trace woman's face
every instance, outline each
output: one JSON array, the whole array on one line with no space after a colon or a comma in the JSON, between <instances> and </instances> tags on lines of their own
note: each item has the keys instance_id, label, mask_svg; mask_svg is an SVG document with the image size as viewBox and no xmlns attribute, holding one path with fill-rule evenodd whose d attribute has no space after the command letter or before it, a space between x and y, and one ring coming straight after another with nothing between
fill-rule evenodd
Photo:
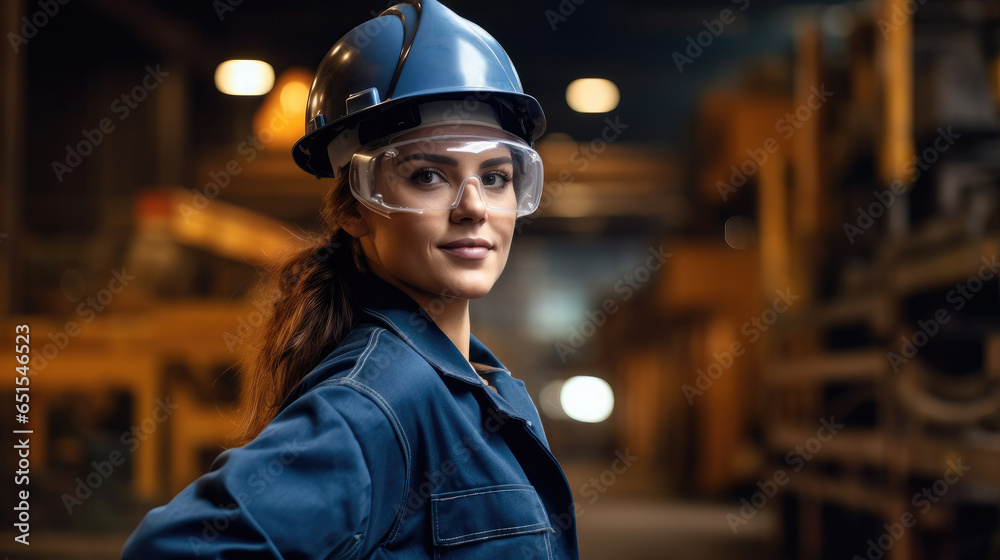
<instances>
[{"instance_id":1,"label":"woman's face","mask_svg":"<svg viewBox=\"0 0 1000 560\"><path fill-rule=\"evenodd\" d=\"M515 226L516 212L487 208L482 189L494 189L485 195L494 207L503 181L508 180L513 171L507 149L503 155L495 149L477 153L471 151L447 152L435 142L410 143L396 157L396 161L403 161L393 179L401 184L388 185L388 173L378 179L380 188L410 189L408 196L425 197L440 184L458 184L471 175L482 175L483 182L474 177L467 182L456 207L452 209L425 210L421 213L391 212L387 218L360 204L361 221L347 228L352 235L360 238L369 267L375 274L403 291L424 307L437 298L447 304L452 298L475 299L487 294L505 267ZM396 139L400 141L443 135L469 135L499 137L495 130L478 125L447 125L415 130Z\"/></svg>"}]
</instances>

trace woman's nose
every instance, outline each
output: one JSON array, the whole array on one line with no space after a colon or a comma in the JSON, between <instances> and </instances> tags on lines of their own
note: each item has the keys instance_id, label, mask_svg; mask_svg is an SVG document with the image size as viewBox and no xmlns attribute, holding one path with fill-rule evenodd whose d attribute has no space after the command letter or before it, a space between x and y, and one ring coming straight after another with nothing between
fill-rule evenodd
<instances>
[{"instance_id":1,"label":"woman's nose","mask_svg":"<svg viewBox=\"0 0 1000 560\"><path fill-rule=\"evenodd\" d=\"M458 205L453 209L452 216L453 220L458 221L468 218L478 222L486 216L488 210L486 206L482 185L482 179L476 175L472 175L466 179L461 189Z\"/></svg>"}]
</instances>

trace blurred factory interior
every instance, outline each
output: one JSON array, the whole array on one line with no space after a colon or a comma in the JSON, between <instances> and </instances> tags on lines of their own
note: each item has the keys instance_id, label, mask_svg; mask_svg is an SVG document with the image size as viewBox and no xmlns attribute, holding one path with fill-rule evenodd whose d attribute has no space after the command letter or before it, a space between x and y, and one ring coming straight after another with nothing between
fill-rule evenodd
<instances>
[{"instance_id":1,"label":"blurred factory interior","mask_svg":"<svg viewBox=\"0 0 1000 560\"><path fill-rule=\"evenodd\" d=\"M546 194L539 212L522 220L504 276L490 295L473 304L473 330L527 386L540 410L553 451L562 463L580 508L579 535L583 560L633 558L1000 559L1000 118L1000 3L995 0L875 0L842 3L781 0L558 0L493 3L452 0L445 4L493 34L514 60L525 88L545 108L549 130L537 145L546 165ZM14 484L0 484L4 507L0 554L14 558L112 559L142 515L204 473L232 434L239 390L238 342L260 317L254 290L260 268L317 226L320 195L329 186L294 167L289 148L302 132L304 100L316 65L335 40L386 4L306 1L26 0L4 2L0 142L0 317L8 344L21 323L33 333L31 546L14 542ZM220 62L249 59L269 62L275 84L262 95L226 95L215 82ZM3 433L14 431L14 376L3 375ZM3 445L3 480L16 470L17 454Z\"/></svg>"}]
</instances>

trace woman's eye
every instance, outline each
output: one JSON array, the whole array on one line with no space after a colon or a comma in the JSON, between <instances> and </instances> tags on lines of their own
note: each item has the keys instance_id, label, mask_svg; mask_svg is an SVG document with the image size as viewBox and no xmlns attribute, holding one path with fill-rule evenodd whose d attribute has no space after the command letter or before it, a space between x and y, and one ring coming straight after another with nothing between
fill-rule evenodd
<instances>
[{"instance_id":1,"label":"woman's eye","mask_svg":"<svg viewBox=\"0 0 1000 560\"><path fill-rule=\"evenodd\" d=\"M438 172L430 170L420 170L411 175L411 180L417 184L426 185L430 185L444 181L443 177Z\"/></svg>"},{"instance_id":2,"label":"woman's eye","mask_svg":"<svg viewBox=\"0 0 1000 560\"><path fill-rule=\"evenodd\" d=\"M504 187L509 182L509 178L506 173L500 172L489 172L482 176L484 186L495 187Z\"/></svg>"}]
</instances>

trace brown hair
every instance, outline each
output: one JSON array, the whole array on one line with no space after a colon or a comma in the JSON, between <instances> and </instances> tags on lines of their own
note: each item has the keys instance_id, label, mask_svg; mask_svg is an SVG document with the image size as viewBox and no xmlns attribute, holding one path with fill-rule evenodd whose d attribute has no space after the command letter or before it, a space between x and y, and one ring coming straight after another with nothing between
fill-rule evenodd
<instances>
[{"instance_id":1,"label":"brown hair","mask_svg":"<svg viewBox=\"0 0 1000 560\"><path fill-rule=\"evenodd\" d=\"M265 312L260 324L243 339L241 358L241 421L232 443L238 446L253 440L277 414L282 403L298 382L318 364L321 359L338 346L353 327L357 312L353 286L365 269L360 243L342 228L345 218L358 215L358 203L351 193L346 174L324 195L321 212L322 226L319 233L309 236L304 247L294 251L267 271L260 286Z\"/></svg>"}]
</instances>

